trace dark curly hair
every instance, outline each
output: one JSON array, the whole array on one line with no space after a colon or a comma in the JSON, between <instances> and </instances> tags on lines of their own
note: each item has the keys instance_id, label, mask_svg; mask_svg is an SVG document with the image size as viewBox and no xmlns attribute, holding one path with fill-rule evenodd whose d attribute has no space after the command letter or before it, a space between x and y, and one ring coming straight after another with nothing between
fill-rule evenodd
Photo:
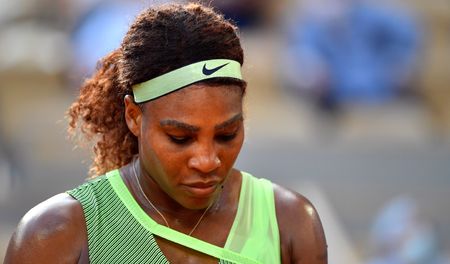
<instances>
[{"instance_id":1,"label":"dark curly hair","mask_svg":"<svg viewBox=\"0 0 450 264\"><path fill-rule=\"evenodd\" d=\"M90 176L100 175L129 163L138 151L137 139L129 130L124 119L124 96L132 93L132 86L194 62L211 59L231 59L243 64L243 54L236 26L210 8L197 4L180 5L176 3L147 9L137 17L124 38L120 48L101 59L93 76L85 81L81 88L79 96L69 109L67 115L69 122L69 134L73 136L79 135L85 142L93 142L93 162L90 169ZM228 78L216 78L202 81L211 85L224 84L239 85L244 93L246 85L244 81Z\"/></svg>"}]
</instances>

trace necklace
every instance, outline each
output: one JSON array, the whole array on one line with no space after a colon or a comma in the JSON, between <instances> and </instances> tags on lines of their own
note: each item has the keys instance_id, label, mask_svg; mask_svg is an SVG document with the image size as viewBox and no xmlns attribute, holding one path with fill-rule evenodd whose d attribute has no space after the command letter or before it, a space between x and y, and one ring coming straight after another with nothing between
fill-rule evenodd
<instances>
[{"instance_id":1,"label":"necklace","mask_svg":"<svg viewBox=\"0 0 450 264\"><path fill-rule=\"evenodd\" d=\"M143 195L146 200L150 205L161 217L165 223L168 228L170 228L170 226L168 222L164 216L163 215L150 200L144 192L139 180L137 173L136 167L137 157L133 162L132 167L133 171L139 190ZM197 222L192 229L188 234L190 237L203 219L206 213L212 206L215 202L212 202L205 210ZM219 196L215 201L219 200Z\"/></svg>"}]
</instances>

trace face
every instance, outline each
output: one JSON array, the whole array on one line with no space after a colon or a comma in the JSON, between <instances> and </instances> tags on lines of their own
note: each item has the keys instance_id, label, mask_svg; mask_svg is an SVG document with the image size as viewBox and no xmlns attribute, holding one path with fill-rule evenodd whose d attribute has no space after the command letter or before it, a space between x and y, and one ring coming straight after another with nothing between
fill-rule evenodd
<instances>
[{"instance_id":1,"label":"face","mask_svg":"<svg viewBox=\"0 0 450 264\"><path fill-rule=\"evenodd\" d=\"M179 204L188 209L199 209L207 207L214 199L230 172L243 144L244 134L242 106L242 94L240 88L236 86L209 86L199 83L144 104L144 110L137 123L139 130L134 134L138 137L140 158L145 171L162 191Z\"/></svg>"}]
</instances>

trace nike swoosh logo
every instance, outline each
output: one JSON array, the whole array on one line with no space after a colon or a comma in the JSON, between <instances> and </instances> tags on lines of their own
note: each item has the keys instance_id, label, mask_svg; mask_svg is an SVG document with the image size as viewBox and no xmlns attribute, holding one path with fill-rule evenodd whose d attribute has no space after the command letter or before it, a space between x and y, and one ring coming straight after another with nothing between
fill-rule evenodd
<instances>
[{"instance_id":1,"label":"nike swoosh logo","mask_svg":"<svg viewBox=\"0 0 450 264\"><path fill-rule=\"evenodd\" d=\"M219 70L225 66L229 64L229 63L224 64L220 66L210 69L207 69L206 67L206 63L205 63L202 70L203 74L208 76L209 75L213 74L214 73Z\"/></svg>"}]
</instances>

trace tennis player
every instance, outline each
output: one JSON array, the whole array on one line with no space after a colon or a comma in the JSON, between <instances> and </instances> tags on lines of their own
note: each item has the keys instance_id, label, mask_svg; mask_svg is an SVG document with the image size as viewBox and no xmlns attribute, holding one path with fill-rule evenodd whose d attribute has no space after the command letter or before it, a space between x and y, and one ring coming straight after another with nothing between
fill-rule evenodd
<instances>
[{"instance_id":1,"label":"tennis player","mask_svg":"<svg viewBox=\"0 0 450 264\"><path fill-rule=\"evenodd\" d=\"M327 263L327 252L324 234L317 212L309 201L301 195L264 179L260 179L233 167L244 140L244 115L242 106L246 85L241 73L244 57L236 27L210 8L197 4L178 5L172 4L147 9L140 14L131 26L120 47L102 59L95 74L83 84L79 96L68 111L71 133L81 133L87 142L94 142L91 178L78 187L48 199L30 210L20 222L10 242L5 259L5 263L200 263L219 263L266 264L287 263L320 264Z\"/></svg>"}]
</instances>

